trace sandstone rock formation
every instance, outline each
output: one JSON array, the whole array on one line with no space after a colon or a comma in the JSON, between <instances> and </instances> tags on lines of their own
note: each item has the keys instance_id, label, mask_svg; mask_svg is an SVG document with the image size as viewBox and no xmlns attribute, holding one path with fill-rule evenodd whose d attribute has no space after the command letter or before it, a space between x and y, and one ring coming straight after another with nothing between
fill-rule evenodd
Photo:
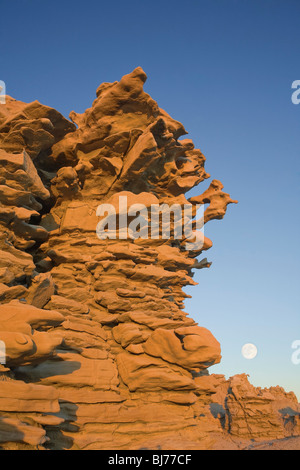
<instances>
[{"instance_id":1,"label":"sandstone rock formation","mask_svg":"<svg viewBox=\"0 0 300 470\"><path fill-rule=\"evenodd\" d=\"M224 217L228 204L234 202L216 179L201 196L186 199L183 194L209 177L204 168L205 158L189 139L178 139L187 133L182 125L170 117L142 88L147 76L140 67L117 82L101 84L91 108L81 115L71 112L69 121L56 111L37 102L25 104L8 97L0 109L0 338L6 349L6 361L0 367L0 446L4 449L208 449L216 447L218 439L276 439L300 434L300 409L295 396L278 387L263 391L250 385L245 374L227 379L220 375L209 375L208 367L221 361L220 344L207 329L197 325L184 311L184 285L194 285L193 270L211 266L206 258L196 259L213 244L205 237L200 248L186 250L187 238L177 239L172 228L170 238L131 238L101 239L96 235L98 205L107 203L116 205L121 195L126 197L129 205L142 203L148 207L152 204L207 204L203 223Z\"/></svg>"}]
</instances>

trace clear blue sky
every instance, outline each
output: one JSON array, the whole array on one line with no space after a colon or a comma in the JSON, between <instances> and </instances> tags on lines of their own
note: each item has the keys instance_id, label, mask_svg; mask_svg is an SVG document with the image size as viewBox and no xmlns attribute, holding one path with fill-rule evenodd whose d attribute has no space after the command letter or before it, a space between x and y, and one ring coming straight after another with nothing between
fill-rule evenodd
<instances>
[{"instance_id":1,"label":"clear blue sky","mask_svg":"<svg viewBox=\"0 0 300 470\"><path fill-rule=\"evenodd\" d=\"M291 83L300 79L299 53L300 39L300 2L296 0L156 0L148 1L54 0L50 1L32 0L2 1L0 15L0 38L1 44L0 79L6 82L8 94L27 103L36 99L59 110L67 117L71 110L82 112L91 105L97 87L101 82L118 80L138 66L142 66L149 77L144 89L170 114L184 124L195 144L207 157L206 169L213 177L222 180L225 188L240 204L229 206L226 219L207 224L206 235L213 240L215 246L206 254L213 263L209 270L202 270L194 275L200 286L186 289L194 297L186 302L186 309L199 324L211 329L222 345L223 362L210 370L228 376L246 371L254 385L268 386L279 384L300 394L300 367L291 363L292 342L300 338L299 291L299 152L300 107L291 103ZM240 351L243 344L252 341L258 348L258 356L252 361L244 359ZM207 188L208 182L192 192L193 196Z\"/></svg>"}]
</instances>

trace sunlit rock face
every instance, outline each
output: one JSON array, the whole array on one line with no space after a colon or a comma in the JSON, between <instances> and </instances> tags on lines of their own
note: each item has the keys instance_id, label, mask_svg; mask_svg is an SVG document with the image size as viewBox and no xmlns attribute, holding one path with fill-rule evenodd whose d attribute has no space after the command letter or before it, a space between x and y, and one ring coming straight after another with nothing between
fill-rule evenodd
<instances>
[{"instance_id":1,"label":"sunlit rock face","mask_svg":"<svg viewBox=\"0 0 300 470\"><path fill-rule=\"evenodd\" d=\"M0 446L5 449L38 448L59 449L208 449L216 447L219 441L232 443L234 439L270 439L299 434L299 406L294 395L277 388L262 390L252 387L244 374L227 380L222 375L209 375L209 367L221 361L220 344L206 328L198 325L184 312L185 286L197 284L193 281L193 270L209 267L210 263L200 255L213 245L205 236L200 245L188 250L186 237L176 238L174 226L168 238L99 237L95 231L99 222L98 205L111 204L122 214L117 202L125 196L129 206L142 203L147 209L152 205L205 205L203 223L224 217L228 204L234 203L219 181L214 179L202 195L186 200L185 193L209 177L204 168L205 158L189 139L179 139L187 133L182 125L171 117L142 89L147 77L140 67L117 82L101 84L91 107L82 115L71 112L69 121L56 111L37 102L25 104L8 97L0 109L0 342L5 347L5 358L0 365Z\"/></svg>"}]
</instances>

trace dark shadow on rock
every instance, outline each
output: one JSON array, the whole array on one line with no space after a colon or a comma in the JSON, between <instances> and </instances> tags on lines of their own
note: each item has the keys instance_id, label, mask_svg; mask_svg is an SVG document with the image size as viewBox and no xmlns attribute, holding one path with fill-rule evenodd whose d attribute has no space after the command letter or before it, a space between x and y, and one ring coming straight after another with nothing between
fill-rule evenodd
<instances>
[{"instance_id":1,"label":"dark shadow on rock","mask_svg":"<svg viewBox=\"0 0 300 470\"><path fill-rule=\"evenodd\" d=\"M64 422L56 426L45 426L45 429L50 440L45 446L48 450L68 450L72 448L74 442L73 438L64 434L64 431L69 432L77 433L80 427L76 425L77 415L78 406L74 403L67 401L59 400L60 404L60 411L53 415L64 419Z\"/></svg>"},{"instance_id":2,"label":"dark shadow on rock","mask_svg":"<svg viewBox=\"0 0 300 470\"><path fill-rule=\"evenodd\" d=\"M222 404L215 403L211 403L210 406L210 411L214 418L219 419L222 429L225 429L226 419L226 411Z\"/></svg>"},{"instance_id":3,"label":"dark shadow on rock","mask_svg":"<svg viewBox=\"0 0 300 470\"><path fill-rule=\"evenodd\" d=\"M24 434L22 431L20 431L17 427L10 423L5 421L5 417L0 417L0 444L2 444L8 442L23 442Z\"/></svg>"},{"instance_id":4,"label":"dark shadow on rock","mask_svg":"<svg viewBox=\"0 0 300 470\"><path fill-rule=\"evenodd\" d=\"M278 410L279 412L282 416L284 426L286 430L288 430L291 434L297 427L297 421L298 421L300 417L300 413L298 411L294 410L290 407L286 407Z\"/></svg>"},{"instance_id":5,"label":"dark shadow on rock","mask_svg":"<svg viewBox=\"0 0 300 470\"><path fill-rule=\"evenodd\" d=\"M36 383L43 379L52 377L53 376L62 376L70 374L76 370L79 370L81 367L81 363L76 361L52 360L47 360L42 363L35 366L30 365L28 366L22 366L18 367L13 370L16 378L23 380L26 382Z\"/></svg>"},{"instance_id":6,"label":"dark shadow on rock","mask_svg":"<svg viewBox=\"0 0 300 470\"><path fill-rule=\"evenodd\" d=\"M290 407L285 407L287 408L283 408L278 410L280 414L281 413L284 416L288 415L289 416L300 416L300 414L299 412L295 410Z\"/></svg>"}]
</instances>

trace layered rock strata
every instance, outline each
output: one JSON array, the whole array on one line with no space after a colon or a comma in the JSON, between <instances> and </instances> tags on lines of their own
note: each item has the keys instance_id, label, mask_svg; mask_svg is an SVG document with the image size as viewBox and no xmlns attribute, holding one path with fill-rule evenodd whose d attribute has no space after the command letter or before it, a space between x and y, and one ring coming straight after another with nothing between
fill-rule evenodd
<instances>
[{"instance_id":1,"label":"layered rock strata","mask_svg":"<svg viewBox=\"0 0 300 470\"><path fill-rule=\"evenodd\" d=\"M0 444L2 448L97 449L212 449L219 439L275 439L300 434L299 407L295 395L278 387L264 390L253 387L244 374L227 379L219 375L209 375L208 368L221 360L220 344L207 329L197 325L184 311L185 285L195 285L193 271L211 266L206 258L198 259L213 243L204 237L200 246L187 250L187 238L177 239L172 228L169 237L137 238L120 236L120 226L116 227L117 238L99 238L95 232L100 219L97 210L100 204L110 204L116 207L122 196L130 207L134 204L176 206L206 204L202 223L224 217L228 204L234 202L216 179L202 195L186 200L185 193L209 177L204 168L205 158L189 139L179 139L187 133L183 126L168 115L142 88L147 77L140 67L117 82L101 84L91 108L81 115L71 112L69 121L56 111L37 102L25 104L8 97L5 105L0 106L0 343L5 346L5 359L0 370Z\"/></svg>"}]
</instances>

